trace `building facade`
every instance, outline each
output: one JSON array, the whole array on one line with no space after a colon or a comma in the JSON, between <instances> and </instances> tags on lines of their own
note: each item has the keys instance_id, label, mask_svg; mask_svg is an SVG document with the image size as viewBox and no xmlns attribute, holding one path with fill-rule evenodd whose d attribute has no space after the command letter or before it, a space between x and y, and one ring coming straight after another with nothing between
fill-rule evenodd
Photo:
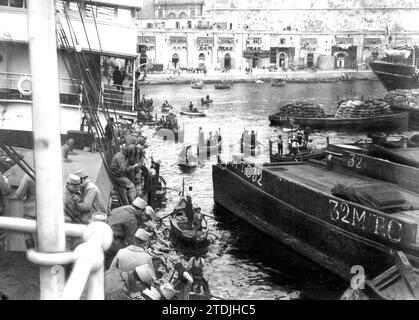
<instances>
[{"instance_id":1,"label":"building facade","mask_svg":"<svg viewBox=\"0 0 419 320\"><path fill-rule=\"evenodd\" d=\"M138 51L142 56L142 61L157 65L160 69L183 68L196 68L203 65L208 69L234 69L255 68L292 69L316 67L321 69L356 68L367 68L372 50L376 51L391 41L417 41L419 33L419 1L400 0L396 1L354 0L303 0L293 2L282 0L145 0L141 3L142 16L139 22Z\"/></svg>"}]
</instances>

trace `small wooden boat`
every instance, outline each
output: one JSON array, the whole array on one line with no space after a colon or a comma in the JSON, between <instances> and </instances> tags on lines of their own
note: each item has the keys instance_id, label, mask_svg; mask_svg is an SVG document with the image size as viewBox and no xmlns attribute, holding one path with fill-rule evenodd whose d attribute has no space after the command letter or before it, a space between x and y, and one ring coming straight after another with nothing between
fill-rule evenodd
<instances>
[{"instance_id":1,"label":"small wooden boat","mask_svg":"<svg viewBox=\"0 0 419 320\"><path fill-rule=\"evenodd\" d=\"M197 81L199 82L195 82L191 83L191 88L194 89L203 89L203 82L201 81Z\"/></svg>"},{"instance_id":2,"label":"small wooden boat","mask_svg":"<svg viewBox=\"0 0 419 320\"><path fill-rule=\"evenodd\" d=\"M274 154L270 153L270 163L281 162L304 161L311 159L321 159L325 157L327 153L325 149L310 149L304 148L306 149L300 149L296 156L288 154L284 154L281 156L277 154Z\"/></svg>"},{"instance_id":3,"label":"small wooden boat","mask_svg":"<svg viewBox=\"0 0 419 320\"><path fill-rule=\"evenodd\" d=\"M188 109L182 109L180 112L181 115L185 115L193 117L204 117L206 116L204 112L200 111L199 111L195 109L197 111L191 111Z\"/></svg>"},{"instance_id":4,"label":"small wooden boat","mask_svg":"<svg viewBox=\"0 0 419 320\"><path fill-rule=\"evenodd\" d=\"M281 130L285 133L291 132L295 132L299 129L295 127L296 128L282 128Z\"/></svg>"},{"instance_id":5,"label":"small wooden boat","mask_svg":"<svg viewBox=\"0 0 419 320\"><path fill-rule=\"evenodd\" d=\"M229 82L222 82L215 84L215 89L219 90L230 89L231 85L231 83Z\"/></svg>"},{"instance_id":6,"label":"small wooden boat","mask_svg":"<svg viewBox=\"0 0 419 320\"><path fill-rule=\"evenodd\" d=\"M354 130L358 131L361 130L381 130L396 129L406 131L408 127L408 112L401 112L399 113L395 113L370 117L356 118L336 118L331 115L325 118L286 117L276 114L270 115L269 118L271 125L289 125L291 120L296 124L303 126L307 126L313 129L331 129Z\"/></svg>"},{"instance_id":7,"label":"small wooden boat","mask_svg":"<svg viewBox=\"0 0 419 320\"><path fill-rule=\"evenodd\" d=\"M202 107L209 107L213 105L213 100L201 100L200 103Z\"/></svg>"},{"instance_id":8,"label":"small wooden boat","mask_svg":"<svg viewBox=\"0 0 419 320\"><path fill-rule=\"evenodd\" d=\"M173 107L171 105L165 106L162 105L161 110L163 112L169 112Z\"/></svg>"},{"instance_id":9,"label":"small wooden boat","mask_svg":"<svg viewBox=\"0 0 419 320\"><path fill-rule=\"evenodd\" d=\"M192 150L192 146L188 146L184 148L183 148L178 157L178 166L183 170L191 170L196 168L200 163L200 162L197 156L189 153L188 157L186 156L189 148L190 149Z\"/></svg>"},{"instance_id":10,"label":"small wooden boat","mask_svg":"<svg viewBox=\"0 0 419 320\"><path fill-rule=\"evenodd\" d=\"M285 86L285 82L286 83L284 79L273 79L272 77L271 82L271 86L277 87L281 87Z\"/></svg>"},{"instance_id":11,"label":"small wooden boat","mask_svg":"<svg viewBox=\"0 0 419 320\"><path fill-rule=\"evenodd\" d=\"M187 217L186 213L186 209L187 201L185 197L181 197L181 198L173 211L173 213L170 217L171 234L176 238L181 241L187 243L194 244L203 244L207 242L208 232L209 232L208 223L203 216L203 225L201 230L199 230L189 223Z\"/></svg>"}]
</instances>

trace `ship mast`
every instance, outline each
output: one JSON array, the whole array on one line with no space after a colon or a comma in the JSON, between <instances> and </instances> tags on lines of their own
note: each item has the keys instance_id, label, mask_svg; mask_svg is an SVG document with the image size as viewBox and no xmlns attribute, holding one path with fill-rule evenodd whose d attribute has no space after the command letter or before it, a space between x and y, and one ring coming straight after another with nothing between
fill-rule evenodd
<instances>
[{"instance_id":1,"label":"ship mast","mask_svg":"<svg viewBox=\"0 0 419 320\"><path fill-rule=\"evenodd\" d=\"M38 251L46 253L65 252L65 236L64 229L62 167L60 131L60 116L58 71L56 39L55 0L28 0L28 26L30 61L32 80L32 120L34 136L34 157L36 177L36 202ZM56 299L60 296L64 286L64 269L60 266L44 266L40 265L40 299Z\"/></svg>"}]
</instances>

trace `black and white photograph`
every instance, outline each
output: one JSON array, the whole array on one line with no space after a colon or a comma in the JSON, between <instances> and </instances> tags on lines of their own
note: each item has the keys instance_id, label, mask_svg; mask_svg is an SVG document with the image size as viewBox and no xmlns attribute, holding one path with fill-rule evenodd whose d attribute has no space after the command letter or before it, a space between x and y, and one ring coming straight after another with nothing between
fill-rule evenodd
<instances>
[{"instance_id":1,"label":"black and white photograph","mask_svg":"<svg viewBox=\"0 0 419 320\"><path fill-rule=\"evenodd\" d=\"M419 300L419 0L0 0L0 300L131 300L140 308L153 304L152 314L169 318L232 317L252 318L264 312L257 301L275 301L275 309L288 301L389 300Z\"/></svg>"}]
</instances>

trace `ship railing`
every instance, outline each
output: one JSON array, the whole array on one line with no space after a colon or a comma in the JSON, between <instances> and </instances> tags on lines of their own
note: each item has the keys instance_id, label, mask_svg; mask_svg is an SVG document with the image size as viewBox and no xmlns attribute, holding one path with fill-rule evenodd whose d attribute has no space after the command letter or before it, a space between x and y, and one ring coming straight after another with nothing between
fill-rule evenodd
<instances>
[{"instance_id":1,"label":"ship railing","mask_svg":"<svg viewBox=\"0 0 419 320\"><path fill-rule=\"evenodd\" d=\"M0 72L0 99L13 100L31 100L31 95L24 95L20 93L19 88L19 81L24 78L32 76L28 73ZM79 103L79 99L78 94L80 89L72 83L71 79L62 77L59 81L60 91L60 102L66 104L72 104L76 105ZM21 83L22 89L29 91L31 89L29 83L25 81Z\"/></svg>"},{"instance_id":2,"label":"ship railing","mask_svg":"<svg viewBox=\"0 0 419 320\"><path fill-rule=\"evenodd\" d=\"M119 91L114 84L106 83L102 83L101 87L103 94L103 100L106 105L113 108L117 109L130 110L134 111L134 95L135 93L132 86L127 86L121 85Z\"/></svg>"},{"instance_id":3,"label":"ship railing","mask_svg":"<svg viewBox=\"0 0 419 320\"><path fill-rule=\"evenodd\" d=\"M76 300L81 298L84 291L86 289L86 295L88 300L104 300L105 296L104 291L104 253L111 245L113 238L113 234L111 229L102 219L93 219L89 225L72 224L68 223L65 224L65 237L82 238L84 242L77 246L74 251L53 253L39 252L30 248L27 252L27 259L33 263L44 266L56 266L57 274L50 274L51 281L58 281L58 273L65 271L61 265L73 263L73 269L60 295L54 299L69 300ZM12 232L30 233L32 234L36 232L36 221L22 218L0 217L0 230Z\"/></svg>"}]
</instances>

